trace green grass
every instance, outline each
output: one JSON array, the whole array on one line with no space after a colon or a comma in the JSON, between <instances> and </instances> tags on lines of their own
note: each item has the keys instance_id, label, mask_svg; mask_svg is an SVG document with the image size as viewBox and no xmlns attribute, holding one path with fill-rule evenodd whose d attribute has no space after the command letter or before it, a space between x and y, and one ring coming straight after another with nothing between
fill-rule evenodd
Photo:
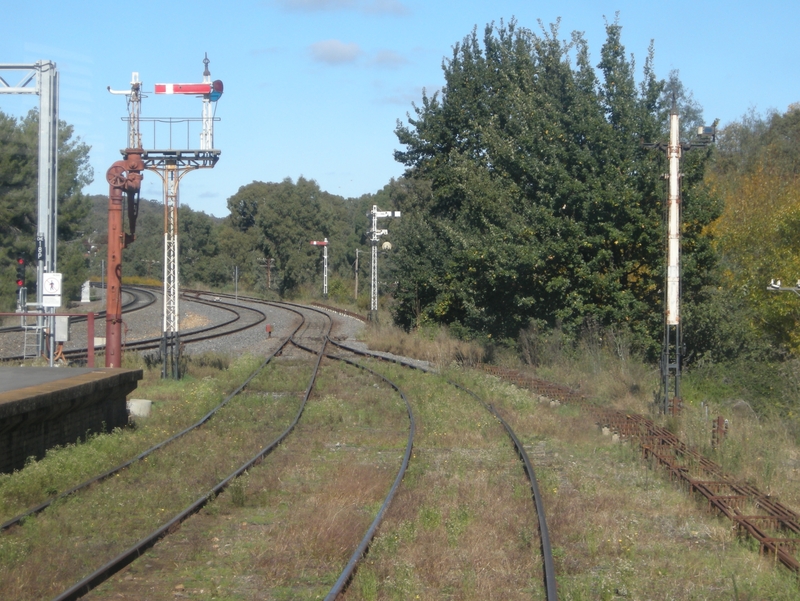
<instances>
[{"instance_id":1,"label":"green grass","mask_svg":"<svg viewBox=\"0 0 800 601\"><path fill-rule=\"evenodd\" d=\"M194 598L247 599L262 596L275 599L320 598L327 593L393 481L405 445L406 409L396 394L364 372L326 361L302 422L288 440L176 532L95 592L89 598L172 598L177 594ZM560 599L796 599L799 592L796 577L738 537L729 525L642 460L636 448L604 437L578 407L549 407L527 392L477 371L452 366L445 373L491 402L515 430L531 457L543 495L554 549ZM529 488L520 463L502 429L473 398L453 388L443 378L371 361L373 367L399 384L413 404L418 429L411 464L387 517L345 596L347 600L407 599L528 599L543 597L539 541ZM290 417L310 373L303 363L283 360L280 368L269 368L235 404L213 421L193 443L149 459L108 484L68 500L0 541L0 587L9 599L42 598L97 564L97 558L114 551L223 475L235 461L227 453L243 456L270 433L257 425L265 419L274 432ZM190 377L181 382L163 381L150 374L139 392L156 401L153 416L135 429L100 435L58 451L0 482L0 506L8 509L78 477L201 415L259 362L244 356L220 372L215 361L190 366ZM800 508L797 473L799 456L790 427L776 420L732 416L728 437L720 448L710 449L709 417L701 405L688 402L685 414L671 425L681 437L741 477L772 493L795 509ZM646 413L652 401L653 370L629 357L613 359L598 350L537 369L537 375L568 384L607 405Z\"/></svg>"}]
</instances>

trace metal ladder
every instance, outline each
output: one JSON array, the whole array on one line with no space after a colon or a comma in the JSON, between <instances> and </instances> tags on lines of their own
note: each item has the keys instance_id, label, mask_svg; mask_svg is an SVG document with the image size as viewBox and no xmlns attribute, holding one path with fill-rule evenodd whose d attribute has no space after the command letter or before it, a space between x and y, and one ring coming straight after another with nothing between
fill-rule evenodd
<instances>
[{"instance_id":1,"label":"metal ladder","mask_svg":"<svg viewBox=\"0 0 800 601\"><path fill-rule=\"evenodd\" d=\"M38 335L40 328L36 326L23 326L24 330L24 336L23 359L32 358L36 358L38 355L38 341L39 337Z\"/></svg>"}]
</instances>

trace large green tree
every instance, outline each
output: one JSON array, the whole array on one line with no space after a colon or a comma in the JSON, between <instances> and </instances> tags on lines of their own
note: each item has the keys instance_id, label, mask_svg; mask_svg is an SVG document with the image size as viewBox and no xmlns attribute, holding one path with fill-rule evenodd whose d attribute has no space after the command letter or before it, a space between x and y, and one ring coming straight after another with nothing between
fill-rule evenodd
<instances>
[{"instance_id":1,"label":"large green tree","mask_svg":"<svg viewBox=\"0 0 800 601\"><path fill-rule=\"evenodd\" d=\"M17 254L23 254L30 259L33 255L37 225L38 129L39 118L38 111L32 109L25 117L18 119L0 112L0 272L8 274L0 283L0 304L7 309L13 308L16 289L13 283L13 264ZM58 157L59 165L57 187L59 262L58 268L64 275L64 294L69 298L77 295L82 281L87 277L86 263L79 240L85 233L85 220L92 205L80 190L92 181L93 173L89 163L89 147L74 135L74 128L61 120L58 133Z\"/></svg>"},{"instance_id":2,"label":"large green tree","mask_svg":"<svg viewBox=\"0 0 800 601\"><path fill-rule=\"evenodd\" d=\"M800 276L800 139L800 105L791 105L785 113L774 111L762 116L752 112L723 128L720 134L716 159L708 177L709 183L725 200L725 209L721 218L714 225L720 251L723 273L720 305L728 310L718 321L737 326L735 338L728 343L728 358L740 352L761 358L765 355L755 343L765 333L774 348L789 348L796 353L800 350L800 307L794 294L775 294L766 290L771 279L781 279L784 287L794 287Z\"/></svg>"},{"instance_id":3,"label":"large green tree","mask_svg":"<svg viewBox=\"0 0 800 601\"><path fill-rule=\"evenodd\" d=\"M650 351L658 345L662 311L663 253L664 155L643 148L641 141L663 141L669 105L664 105L664 83L653 75L651 48L639 85L635 81L633 60L625 54L618 23L606 24L607 38L595 69L585 40L577 33L568 44L559 40L557 24L537 35L512 23L487 26L481 41L475 30L453 49L452 57L443 64L445 83L440 93L424 96L406 125L399 122L395 134L406 149L396 152L396 159L407 166L406 179L429 182L398 204L406 213L394 230L398 236L396 320L407 328L428 321L458 325L472 333L513 339L531 321L576 331L589 317L603 324L625 324ZM683 209L693 225L685 229L692 282L684 291L690 294L701 286L713 256L693 257L694 248L704 248L702 225L714 216L713 200L688 188ZM702 173L703 157L691 169Z\"/></svg>"},{"instance_id":4,"label":"large green tree","mask_svg":"<svg viewBox=\"0 0 800 601\"><path fill-rule=\"evenodd\" d=\"M322 270L320 250L310 245L310 241L328 238L330 244L329 273L349 271L356 242L355 223L359 222L353 214L354 203L363 205L363 199L357 203L347 201L341 197L322 191L316 182L301 177L295 182L288 178L279 183L254 182L242 188L228 200L231 227L249 240L249 246L241 247L239 265L247 265L262 272L266 268L257 266L266 259L273 259L273 286L282 294L292 293L302 286L321 278Z\"/></svg>"}]
</instances>

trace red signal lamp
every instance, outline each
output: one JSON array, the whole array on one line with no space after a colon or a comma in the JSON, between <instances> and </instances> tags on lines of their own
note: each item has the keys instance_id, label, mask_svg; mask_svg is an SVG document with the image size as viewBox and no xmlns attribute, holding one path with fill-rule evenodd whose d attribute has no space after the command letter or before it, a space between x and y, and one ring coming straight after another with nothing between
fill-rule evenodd
<instances>
[{"instance_id":1,"label":"red signal lamp","mask_svg":"<svg viewBox=\"0 0 800 601\"><path fill-rule=\"evenodd\" d=\"M224 89L223 82L220 80L216 80L211 83L210 101L214 102L218 101L222 94Z\"/></svg>"},{"instance_id":2,"label":"red signal lamp","mask_svg":"<svg viewBox=\"0 0 800 601\"><path fill-rule=\"evenodd\" d=\"M17 257L16 262L16 284L19 289L25 286L25 272L26 262L23 257Z\"/></svg>"}]
</instances>

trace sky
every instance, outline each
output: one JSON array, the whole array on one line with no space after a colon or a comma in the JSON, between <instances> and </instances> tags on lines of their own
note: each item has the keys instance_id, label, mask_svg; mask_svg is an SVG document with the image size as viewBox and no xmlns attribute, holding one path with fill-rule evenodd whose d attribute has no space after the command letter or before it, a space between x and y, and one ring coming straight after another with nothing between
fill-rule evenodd
<instances>
[{"instance_id":1,"label":"sky","mask_svg":"<svg viewBox=\"0 0 800 601\"><path fill-rule=\"evenodd\" d=\"M200 98L152 95L155 83L200 83L206 53L212 78L223 80L225 90L215 109L214 147L222 151L215 168L188 173L180 182L180 203L219 217L228 215L227 199L252 181L275 182L302 177L315 180L322 190L349 198L376 192L405 170L392 156L401 147L394 132L399 120L405 121L425 89L430 96L443 85L442 62L452 55L452 48L477 27L480 36L487 24L516 19L518 26L537 32L560 19L559 38L569 39L572 31L583 32L596 65L605 36L605 24L618 19L626 52L635 57L639 77L652 40L655 52L654 69L664 79L674 69L702 108L707 122L731 123L750 111L785 110L800 99L800 3L765 0L760 2L684 0L670 2L565 0L547 2L536 0L272 0L108 2L85 0L79 3L35 0L20 3L7 1L0 15L0 64L31 64L43 59L55 62L60 76L60 116L89 147L94 180L83 192L107 195L106 172L126 145L126 98L110 94L106 89L129 90L132 72L138 72L146 94L142 104L144 147L163 148L170 132L161 124L153 136L151 117L200 118ZM39 104L37 96L0 94L0 112L20 117ZM175 148L199 148L199 130L195 124L173 126L172 143ZM156 173L145 173L142 197L162 201L162 186ZM0 73L12 87L22 72Z\"/></svg>"}]
</instances>

